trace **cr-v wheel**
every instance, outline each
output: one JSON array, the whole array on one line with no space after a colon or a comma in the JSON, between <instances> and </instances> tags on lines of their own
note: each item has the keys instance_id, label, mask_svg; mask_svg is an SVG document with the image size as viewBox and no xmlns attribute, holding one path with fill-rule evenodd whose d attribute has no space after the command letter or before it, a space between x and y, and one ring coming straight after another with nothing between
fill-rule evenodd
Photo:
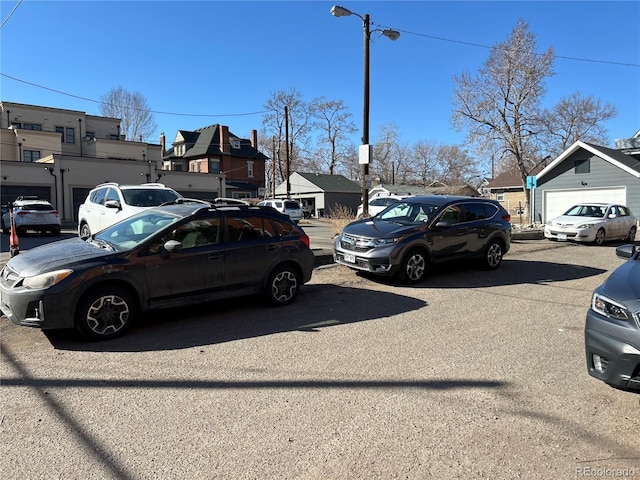
<instances>
[{"instance_id":1,"label":"cr-v wheel","mask_svg":"<svg viewBox=\"0 0 640 480\"><path fill-rule=\"evenodd\" d=\"M125 289L115 287L103 287L89 292L82 298L76 312L76 329L84 336L93 340L104 340L114 338L124 333L131 325L137 315L137 305L132 295Z\"/></svg>"},{"instance_id":2,"label":"cr-v wheel","mask_svg":"<svg viewBox=\"0 0 640 480\"><path fill-rule=\"evenodd\" d=\"M285 265L277 268L270 274L265 289L265 296L267 300L271 305L280 306L286 305L292 302L298 294L300 287L300 276L294 266Z\"/></svg>"},{"instance_id":3,"label":"cr-v wheel","mask_svg":"<svg viewBox=\"0 0 640 480\"><path fill-rule=\"evenodd\" d=\"M412 284L416 284L423 280L427 270L427 257L425 251L420 248L414 248L407 253L403 259L399 273L399 278L403 283Z\"/></svg>"},{"instance_id":4,"label":"cr-v wheel","mask_svg":"<svg viewBox=\"0 0 640 480\"><path fill-rule=\"evenodd\" d=\"M492 270L497 268L501 263L503 256L503 247L501 243L497 240L492 240L487 246L484 253L483 260L483 266L487 269Z\"/></svg>"}]
</instances>

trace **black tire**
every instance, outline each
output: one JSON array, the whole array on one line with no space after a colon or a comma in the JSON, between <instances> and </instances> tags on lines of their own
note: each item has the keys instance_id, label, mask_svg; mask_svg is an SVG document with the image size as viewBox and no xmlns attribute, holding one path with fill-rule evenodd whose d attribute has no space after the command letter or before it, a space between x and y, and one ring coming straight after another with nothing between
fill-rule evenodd
<instances>
[{"instance_id":1,"label":"black tire","mask_svg":"<svg viewBox=\"0 0 640 480\"><path fill-rule=\"evenodd\" d=\"M403 284L416 284L422 281L427 273L428 263L428 258L426 252L420 248L412 248L404 257L401 264L401 268L398 273L399 278Z\"/></svg>"},{"instance_id":2,"label":"black tire","mask_svg":"<svg viewBox=\"0 0 640 480\"><path fill-rule=\"evenodd\" d=\"M277 306L282 306L290 304L294 300L298 294L301 286L300 274L295 267L288 265L283 265L276 268L269 276L265 287L264 294L267 301L270 305Z\"/></svg>"},{"instance_id":3,"label":"black tire","mask_svg":"<svg viewBox=\"0 0 640 480\"><path fill-rule=\"evenodd\" d=\"M55 228L52 230L52 234L55 236L60 236L61 232L61 229L59 228Z\"/></svg>"},{"instance_id":4,"label":"black tire","mask_svg":"<svg viewBox=\"0 0 640 480\"><path fill-rule=\"evenodd\" d=\"M127 290L114 286L112 287L103 287L86 293L81 300L76 311L75 326L78 332L88 339L95 340L107 340L120 336L130 327L137 317L138 313L138 307L133 297Z\"/></svg>"},{"instance_id":5,"label":"black tire","mask_svg":"<svg viewBox=\"0 0 640 480\"><path fill-rule=\"evenodd\" d=\"M599 246L603 245L605 243L606 233L605 235L605 230L601 228L597 231L595 236L594 243Z\"/></svg>"},{"instance_id":6,"label":"black tire","mask_svg":"<svg viewBox=\"0 0 640 480\"><path fill-rule=\"evenodd\" d=\"M626 240L630 242L634 242L635 241L636 233L637 230L635 226L632 226L630 229L627 237Z\"/></svg>"},{"instance_id":7,"label":"black tire","mask_svg":"<svg viewBox=\"0 0 640 480\"><path fill-rule=\"evenodd\" d=\"M83 222L80 226L79 233L80 238L85 239L89 238L91 236L91 232L89 227L88 224Z\"/></svg>"},{"instance_id":8,"label":"black tire","mask_svg":"<svg viewBox=\"0 0 640 480\"><path fill-rule=\"evenodd\" d=\"M500 241L496 240L492 240L487 246L484 251L483 256L482 262L485 269L489 270L493 270L499 267L502 261L504 253L504 249L503 245Z\"/></svg>"}]
</instances>

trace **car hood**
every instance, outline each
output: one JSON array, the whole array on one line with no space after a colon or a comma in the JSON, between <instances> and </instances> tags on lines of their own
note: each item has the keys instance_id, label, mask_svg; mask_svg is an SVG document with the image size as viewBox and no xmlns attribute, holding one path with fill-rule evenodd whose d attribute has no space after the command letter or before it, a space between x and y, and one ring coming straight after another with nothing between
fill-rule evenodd
<instances>
[{"instance_id":1,"label":"car hood","mask_svg":"<svg viewBox=\"0 0 640 480\"><path fill-rule=\"evenodd\" d=\"M10 259L7 265L16 271L22 276L31 276L50 271L63 268L72 268L79 263L86 261L87 259L96 260L115 254L113 251L102 249L79 238L72 238L47 244L22 252L18 255Z\"/></svg>"},{"instance_id":2,"label":"car hood","mask_svg":"<svg viewBox=\"0 0 640 480\"><path fill-rule=\"evenodd\" d=\"M611 298L622 302L635 301L640 301L640 260L632 259L627 261L615 270L607 279L601 288L603 294Z\"/></svg>"},{"instance_id":3,"label":"car hood","mask_svg":"<svg viewBox=\"0 0 640 480\"><path fill-rule=\"evenodd\" d=\"M551 222L555 223L566 224L580 224L588 222L592 222L593 223L598 222L602 222L605 220L601 217L573 216L563 215L552 219Z\"/></svg>"},{"instance_id":4,"label":"car hood","mask_svg":"<svg viewBox=\"0 0 640 480\"><path fill-rule=\"evenodd\" d=\"M406 234L416 229L416 225L409 225L409 226L394 222L382 220L365 219L360 221L354 222L344 227L343 232L355 236L370 238L375 238L399 236Z\"/></svg>"}]
</instances>

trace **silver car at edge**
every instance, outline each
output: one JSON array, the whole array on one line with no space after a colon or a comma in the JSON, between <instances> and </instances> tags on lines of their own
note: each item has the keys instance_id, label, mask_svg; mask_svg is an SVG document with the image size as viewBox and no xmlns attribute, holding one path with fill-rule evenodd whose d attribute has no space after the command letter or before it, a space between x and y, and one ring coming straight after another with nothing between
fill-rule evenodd
<instances>
[{"instance_id":1,"label":"silver car at edge","mask_svg":"<svg viewBox=\"0 0 640 480\"><path fill-rule=\"evenodd\" d=\"M612 387L631 392L640 393L640 249L637 245L626 244L616 248L616 256L628 260L617 268L593 293L590 307L587 312L585 326L585 348L587 368L589 375L604 382Z\"/></svg>"}]
</instances>

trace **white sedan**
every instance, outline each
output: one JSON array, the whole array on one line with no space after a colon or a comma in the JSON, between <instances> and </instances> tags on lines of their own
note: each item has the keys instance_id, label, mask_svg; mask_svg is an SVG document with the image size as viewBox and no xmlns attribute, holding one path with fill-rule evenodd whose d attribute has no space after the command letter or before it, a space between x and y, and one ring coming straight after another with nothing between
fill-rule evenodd
<instances>
[{"instance_id":1,"label":"white sedan","mask_svg":"<svg viewBox=\"0 0 640 480\"><path fill-rule=\"evenodd\" d=\"M368 207L368 216L371 217L375 216L390 205L397 203L401 200L409 197L407 196L400 196L392 194L388 195L381 195L369 200ZM356 219L359 219L363 218L363 208L362 204L357 207Z\"/></svg>"},{"instance_id":2,"label":"white sedan","mask_svg":"<svg viewBox=\"0 0 640 480\"><path fill-rule=\"evenodd\" d=\"M628 207L617 204L595 203L585 203L573 206L562 215L548 221L544 230L545 237L551 240L586 242L590 242L600 245L609 240L626 240L631 242L635 240L637 228L637 220L631 213Z\"/></svg>"}]
</instances>

